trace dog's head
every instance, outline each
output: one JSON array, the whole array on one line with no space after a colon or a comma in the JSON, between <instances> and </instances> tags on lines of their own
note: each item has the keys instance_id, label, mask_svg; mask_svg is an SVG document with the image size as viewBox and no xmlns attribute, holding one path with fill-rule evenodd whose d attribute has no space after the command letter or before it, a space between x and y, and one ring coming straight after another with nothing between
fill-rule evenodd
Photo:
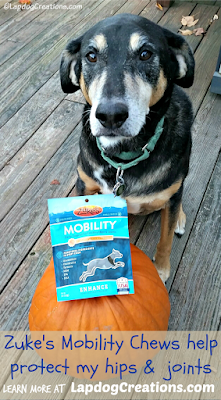
<instances>
[{"instance_id":1,"label":"dog's head","mask_svg":"<svg viewBox=\"0 0 221 400\"><path fill-rule=\"evenodd\" d=\"M166 90L174 83L184 87L189 87L193 84L194 68L194 61L192 53L188 45L182 36L173 33L142 17L128 14L121 14L107 19L100 22L80 37L69 42L62 56L60 71L62 89L66 93L72 93L81 88L87 103L91 105L90 116L91 133L96 137L100 137L101 142L105 147L113 145L123 138L135 137L139 133L146 121L146 116L150 110L164 95Z\"/></svg>"},{"instance_id":2,"label":"dog's head","mask_svg":"<svg viewBox=\"0 0 221 400\"><path fill-rule=\"evenodd\" d=\"M112 255L113 253L115 257L118 258L122 258L123 256L124 255L120 253L119 250L117 250L113 249L112 251Z\"/></svg>"}]
</instances>

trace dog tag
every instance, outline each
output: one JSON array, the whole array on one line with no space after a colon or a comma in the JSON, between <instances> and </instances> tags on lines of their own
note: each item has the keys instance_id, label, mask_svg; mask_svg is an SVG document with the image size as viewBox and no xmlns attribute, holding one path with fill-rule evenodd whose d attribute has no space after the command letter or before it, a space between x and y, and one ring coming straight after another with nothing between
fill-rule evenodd
<instances>
[{"instance_id":1,"label":"dog tag","mask_svg":"<svg viewBox=\"0 0 221 400\"><path fill-rule=\"evenodd\" d=\"M125 185L119 182L117 182L114 187L113 189L113 193L115 197L118 196L120 196L123 192L125 188Z\"/></svg>"},{"instance_id":2,"label":"dog tag","mask_svg":"<svg viewBox=\"0 0 221 400\"><path fill-rule=\"evenodd\" d=\"M124 171L119 168L118 168L116 176L116 183L113 189L113 191L114 197L119 196L122 194L125 188L124 180L122 176Z\"/></svg>"}]
</instances>

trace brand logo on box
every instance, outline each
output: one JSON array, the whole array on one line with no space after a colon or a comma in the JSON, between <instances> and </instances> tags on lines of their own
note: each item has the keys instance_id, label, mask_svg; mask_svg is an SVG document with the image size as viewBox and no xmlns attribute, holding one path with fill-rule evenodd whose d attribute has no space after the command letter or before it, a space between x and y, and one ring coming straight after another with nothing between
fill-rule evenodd
<instances>
[{"instance_id":1,"label":"brand logo on box","mask_svg":"<svg viewBox=\"0 0 221 400\"><path fill-rule=\"evenodd\" d=\"M87 205L89 206L83 206L78 208L74 210L74 215L81 217L89 217L101 214L103 212L103 208L99 206L91 205Z\"/></svg>"},{"instance_id":2,"label":"brand logo on box","mask_svg":"<svg viewBox=\"0 0 221 400\"><path fill-rule=\"evenodd\" d=\"M116 280L117 286L117 287L118 294L125 294L129 293L129 288L128 279L124 277L121 277Z\"/></svg>"}]
</instances>

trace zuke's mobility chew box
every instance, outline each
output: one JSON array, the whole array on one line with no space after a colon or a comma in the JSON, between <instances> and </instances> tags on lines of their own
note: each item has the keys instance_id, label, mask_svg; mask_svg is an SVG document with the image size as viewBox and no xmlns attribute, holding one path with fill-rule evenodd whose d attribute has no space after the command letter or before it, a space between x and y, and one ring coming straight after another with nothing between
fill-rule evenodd
<instances>
[{"instance_id":1,"label":"zuke's mobility chew box","mask_svg":"<svg viewBox=\"0 0 221 400\"><path fill-rule=\"evenodd\" d=\"M102 195L84 196L69 198L49 199L48 202L50 226L56 282L57 300L63 301L110 295L129 294L134 293L134 289L128 227L128 218L126 201L111 194L109 195Z\"/></svg>"}]
</instances>

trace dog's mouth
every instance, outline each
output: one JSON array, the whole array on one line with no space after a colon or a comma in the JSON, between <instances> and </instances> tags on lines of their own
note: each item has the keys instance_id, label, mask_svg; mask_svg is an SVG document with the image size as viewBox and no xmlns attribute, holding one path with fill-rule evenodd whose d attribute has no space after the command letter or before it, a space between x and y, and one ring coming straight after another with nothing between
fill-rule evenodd
<instances>
[{"instance_id":1,"label":"dog's mouth","mask_svg":"<svg viewBox=\"0 0 221 400\"><path fill-rule=\"evenodd\" d=\"M111 130L105 129L101 127L101 129L93 136L98 137L116 138L124 137L122 138L131 138L131 136L128 132L123 130L124 129L119 129Z\"/></svg>"},{"instance_id":2,"label":"dog's mouth","mask_svg":"<svg viewBox=\"0 0 221 400\"><path fill-rule=\"evenodd\" d=\"M96 137L100 137L102 136L110 138L115 138L119 136L117 133L111 130L110 131L106 129L100 129L102 130L96 133Z\"/></svg>"}]
</instances>

